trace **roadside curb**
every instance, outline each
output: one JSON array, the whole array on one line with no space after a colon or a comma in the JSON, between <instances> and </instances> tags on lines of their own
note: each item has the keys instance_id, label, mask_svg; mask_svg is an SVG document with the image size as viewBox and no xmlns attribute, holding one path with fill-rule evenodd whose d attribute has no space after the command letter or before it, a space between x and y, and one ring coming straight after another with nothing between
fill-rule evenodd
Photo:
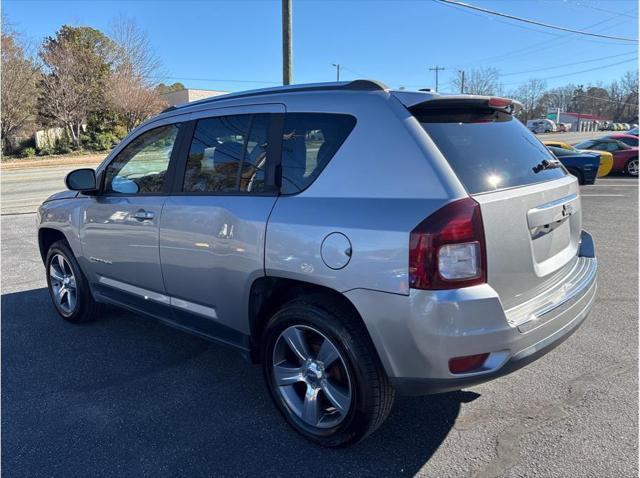
<instances>
[{"instance_id":1,"label":"roadside curb","mask_svg":"<svg viewBox=\"0 0 640 478\"><path fill-rule=\"evenodd\" d=\"M99 164L107 155L85 155L87 156L71 157L66 157L54 159L32 160L17 160L0 163L0 171L7 170L25 169L43 167L83 165L91 163Z\"/></svg>"}]
</instances>

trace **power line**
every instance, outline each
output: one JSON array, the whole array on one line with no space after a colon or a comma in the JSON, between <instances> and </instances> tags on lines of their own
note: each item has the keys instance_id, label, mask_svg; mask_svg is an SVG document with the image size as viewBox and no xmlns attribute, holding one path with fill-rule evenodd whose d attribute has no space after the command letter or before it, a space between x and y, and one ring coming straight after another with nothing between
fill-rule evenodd
<instances>
[{"instance_id":1,"label":"power line","mask_svg":"<svg viewBox=\"0 0 640 478\"><path fill-rule=\"evenodd\" d=\"M622 37L616 37L578 30L576 30L527 19L491 10L452 0L433 0L443 4L447 4L475 10L485 13L511 19L522 22L549 28L568 32L578 34L595 37L621 41L637 42L639 40Z\"/></svg>"},{"instance_id":2,"label":"power line","mask_svg":"<svg viewBox=\"0 0 640 478\"><path fill-rule=\"evenodd\" d=\"M637 57L635 58L629 59L618 62L600 66L592 68L585 70L573 72L565 74L558 75L542 78L536 78L542 80L547 80L559 78L585 73L615 66L626 63L633 62L637 61ZM526 81L516 82L503 84L503 86L511 86L526 83Z\"/></svg>"},{"instance_id":3,"label":"power line","mask_svg":"<svg viewBox=\"0 0 640 478\"><path fill-rule=\"evenodd\" d=\"M368 75L365 75L343 65L341 65L341 69L344 70L348 71L362 78L369 78L372 76Z\"/></svg>"},{"instance_id":4,"label":"power line","mask_svg":"<svg viewBox=\"0 0 640 478\"><path fill-rule=\"evenodd\" d=\"M501 73L500 76L511 76L523 74L534 73L539 71L550 70L572 66L599 61L601 60L610 59L631 55L636 55L636 52L627 52L622 54L614 55L608 55L603 57L581 61L570 63L565 63L561 65L552 66L541 68L523 71L507 73Z\"/></svg>"},{"instance_id":5,"label":"power line","mask_svg":"<svg viewBox=\"0 0 640 478\"><path fill-rule=\"evenodd\" d=\"M263 84L281 84L281 82L270 81L254 80L223 79L205 78L176 77L170 76L150 76L146 79L167 80L173 80L196 81L221 82L236 83Z\"/></svg>"},{"instance_id":6,"label":"power line","mask_svg":"<svg viewBox=\"0 0 640 478\"><path fill-rule=\"evenodd\" d=\"M622 102L620 101L612 100L593 96L584 94L582 93L578 93L573 95L575 98L576 96L589 98L597 100L620 104ZM621 101L625 103L626 103L626 100Z\"/></svg>"},{"instance_id":7,"label":"power line","mask_svg":"<svg viewBox=\"0 0 640 478\"><path fill-rule=\"evenodd\" d=\"M457 68L459 68L480 63L493 62L518 55L522 56L523 53L531 51L542 51L550 49L566 43L571 40L572 33L568 33L561 36L559 40L552 43L546 40L542 42L537 42L524 47L513 50L500 54L491 56L456 65ZM608 18L586 26L585 28L592 28L608 22L612 20L612 18ZM626 22L619 22L605 28L613 27ZM600 31L603 29L599 29L595 31Z\"/></svg>"},{"instance_id":8,"label":"power line","mask_svg":"<svg viewBox=\"0 0 640 478\"><path fill-rule=\"evenodd\" d=\"M588 8L597 11L601 12L606 13L613 16L621 16L629 18L636 20L638 15L633 15L629 13L625 12L614 12L608 9L599 8L592 5L590 5L585 2L576 2L575 6L581 8Z\"/></svg>"}]
</instances>

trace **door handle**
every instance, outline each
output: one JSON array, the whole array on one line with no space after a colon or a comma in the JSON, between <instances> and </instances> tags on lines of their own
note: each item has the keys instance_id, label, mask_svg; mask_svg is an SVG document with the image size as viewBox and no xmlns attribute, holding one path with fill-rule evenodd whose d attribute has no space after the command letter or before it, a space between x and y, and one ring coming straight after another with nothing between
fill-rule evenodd
<instances>
[{"instance_id":1,"label":"door handle","mask_svg":"<svg viewBox=\"0 0 640 478\"><path fill-rule=\"evenodd\" d=\"M155 213L151 211L147 211L143 209L141 209L132 214L135 219L143 221L144 220L150 220L154 218L155 214Z\"/></svg>"}]
</instances>

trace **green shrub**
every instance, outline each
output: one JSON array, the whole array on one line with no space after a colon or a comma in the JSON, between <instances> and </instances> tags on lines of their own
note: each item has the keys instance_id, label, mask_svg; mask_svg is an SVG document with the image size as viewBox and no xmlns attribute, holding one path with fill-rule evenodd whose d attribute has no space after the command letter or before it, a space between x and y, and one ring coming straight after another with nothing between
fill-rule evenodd
<instances>
[{"instance_id":1,"label":"green shrub","mask_svg":"<svg viewBox=\"0 0 640 478\"><path fill-rule=\"evenodd\" d=\"M54 153L54 149L50 147L46 146L47 147L39 148L37 151L37 155L40 156L46 156L53 155Z\"/></svg>"},{"instance_id":2,"label":"green shrub","mask_svg":"<svg viewBox=\"0 0 640 478\"><path fill-rule=\"evenodd\" d=\"M92 151L103 151L111 149L113 146L119 142L119 138L112 132L108 131L106 132L91 132L86 136L82 138L82 144L85 149Z\"/></svg>"},{"instance_id":3,"label":"green shrub","mask_svg":"<svg viewBox=\"0 0 640 478\"><path fill-rule=\"evenodd\" d=\"M126 127L125 127L121 125L117 125L113 128L113 132L118 139L118 140L122 140L128 133Z\"/></svg>"},{"instance_id":4,"label":"green shrub","mask_svg":"<svg viewBox=\"0 0 640 478\"><path fill-rule=\"evenodd\" d=\"M56 140L54 148L54 154L67 154L71 153L73 149L71 144L69 140L66 136L64 136Z\"/></svg>"},{"instance_id":5,"label":"green shrub","mask_svg":"<svg viewBox=\"0 0 640 478\"><path fill-rule=\"evenodd\" d=\"M22 158L26 158L30 157L35 156L36 152L35 148L31 147L27 147L20 150L19 155Z\"/></svg>"}]
</instances>

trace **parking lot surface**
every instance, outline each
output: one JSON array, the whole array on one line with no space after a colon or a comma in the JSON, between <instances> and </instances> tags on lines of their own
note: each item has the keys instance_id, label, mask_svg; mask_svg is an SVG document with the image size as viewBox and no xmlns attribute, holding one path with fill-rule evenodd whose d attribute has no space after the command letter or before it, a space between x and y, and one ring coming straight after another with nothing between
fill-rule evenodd
<instances>
[{"instance_id":1,"label":"parking lot surface","mask_svg":"<svg viewBox=\"0 0 640 478\"><path fill-rule=\"evenodd\" d=\"M38 255L33 213L2 216L2 465L7 477L70 476L354 476L513 477L532 476L637 477L638 226L637 219L637 180L615 176L581 188L584 225L595 236L599 265L599 289L595 306L589 318L571 338L542 359L507 377L459 392L425 397L399 397L387 422L367 440L349 449L329 450L313 446L290 430L269 401L260 370L229 350L130 313L112 309L100 321L80 326L67 324L56 316L45 287L44 269Z\"/></svg>"}]
</instances>

